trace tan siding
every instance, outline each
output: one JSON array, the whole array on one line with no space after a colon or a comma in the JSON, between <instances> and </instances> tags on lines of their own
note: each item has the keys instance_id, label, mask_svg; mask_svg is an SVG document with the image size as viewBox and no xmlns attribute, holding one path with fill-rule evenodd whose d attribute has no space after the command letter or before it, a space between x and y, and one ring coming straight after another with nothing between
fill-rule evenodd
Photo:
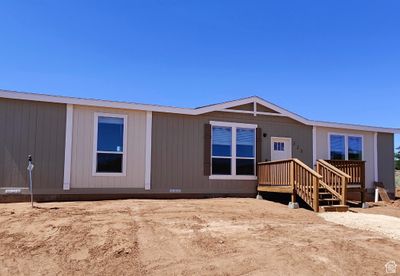
<instances>
[{"instance_id":1,"label":"tan siding","mask_svg":"<svg viewBox=\"0 0 400 276\"><path fill-rule=\"evenodd\" d=\"M366 162L366 188L369 189L373 188L374 176L374 133L372 132L359 131L340 129L317 127L317 159L329 159L329 150L328 137L329 133L331 133L361 135L364 137L363 144L364 142L364 147L363 158Z\"/></svg>"},{"instance_id":2,"label":"tan siding","mask_svg":"<svg viewBox=\"0 0 400 276\"><path fill-rule=\"evenodd\" d=\"M254 105L253 103L249 103L247 104L236 106L229 108L227 109L237 110L252 111L254 110Z\"/></svg>"},{"instance_id":3,"label":"tan siding","mask_svg":"<svg viewBox=\"0 0 400 276\"><path fill-rule=\"evenodd\" d=\"M262 112L277 113L276 111L271 109L259 104L257 104L257 111Z\"/></svg>"},{"instance_id":4,"label":"tan siding","mask_svg":"<svg viewBox=\"0 0 400 276\"><path fill-rule=\"evenodd\" d=\"M0 99L0 187L28 187L27 166L27 155L32 154L35 167L33 174L34 193L44 193L49 190L58 191L62 191L62 186L64 162L65 120L66 108L64 104L57 104L5 99Z\"/></svg>"},{"instance_id":5,"label":"tan siding","mask_svg":"<svg viewBox=\"0 0 400 276\"><path fill-rule=\"evenodd\" d=\"M153 113L152 164L152 182L151 193L169 193L170 189L181 189L181 194L252 194L256 193L256 181L230 180L209 180L209 176L204 176L203 160L204 152L204 125L212 120L220 121L257 124L268 137L262 138L262 160L270 159L270 140L271 136L291 137L299 148L293 146L293 156L299 158L308 164L312 163L312 128L299 123L287 118L266 116L254 116L250 114L243 114L219 112L214 112L199 116L194 116L159 113Z\"/></svg>"},{"instance_id":6,"label":"tan siding","mask_svg":"<svg viewBox=\"0 0 400 276\"><path fill-rule=\"evenodd\" d=\"M145 166L145 150L146 118L146 113L141 111L136 111L115 109L99 108L80 106L74 106L72 152L71 181L71 189L82 188L144 188ZM124 114L128 116L127 134L126 165L126 176L92 176L93 156L94 122L94 112L110 113L113 114Z\"/></svg>"}]
</instances>

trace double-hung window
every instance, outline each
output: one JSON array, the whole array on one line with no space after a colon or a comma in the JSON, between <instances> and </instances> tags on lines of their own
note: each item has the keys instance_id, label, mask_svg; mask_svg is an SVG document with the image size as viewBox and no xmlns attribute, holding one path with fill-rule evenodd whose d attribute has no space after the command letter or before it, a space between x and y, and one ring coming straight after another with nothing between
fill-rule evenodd
<instances>
[{"instance_id":1,"label":"double-hung window","mask_svg":"<svg viewBox=\"0 0 400 276\"><path fill-rule=\"evenodd\" d=\"M255 137L256 125L233 123L215 122L211 122L212 127L212 131L211 135L212 139L211 156L211 174L210 178L215 179L251 179L255 178L255 168L256 160Z\"/></svg>"},{"instance_id":2,"label":"double-hung window","mask_svg":"<svg viewBox=\"0 0 400 276\"><path fill-rule=\"evenodd\" d=\"M329 134L330 160L363 160L363 137L356 135L334 134Z\"/></svg>"},{"instance_id":3,"label":"double-hung window","mask_svg":"<svg viewBox=\"0 0 400 276\"><path fill-rule=\"evenodd\" d=\"M94 147L94 151L93 174L96 175L112 176L121 175L125 175L126 170L125 166L126 154L126 132L127 116L118 114L109 114L95 113Z\"/></svg>"}]
</instances>

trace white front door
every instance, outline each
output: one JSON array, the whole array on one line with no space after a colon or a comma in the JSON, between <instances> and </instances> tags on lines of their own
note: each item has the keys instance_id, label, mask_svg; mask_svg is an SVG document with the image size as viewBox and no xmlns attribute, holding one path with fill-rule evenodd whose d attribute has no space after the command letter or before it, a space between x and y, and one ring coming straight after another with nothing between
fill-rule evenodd
<instances>
[{"instance_id":1,"label":"white front door","mask_svg":"<svg viewBox=\"0 0 400 276\"><path fill-rule=\"evenodd\" d=\"M292 158L292 140L291 138L279 137L271 137L271 161L290 159Z\"/></svg>"}]
</instances>

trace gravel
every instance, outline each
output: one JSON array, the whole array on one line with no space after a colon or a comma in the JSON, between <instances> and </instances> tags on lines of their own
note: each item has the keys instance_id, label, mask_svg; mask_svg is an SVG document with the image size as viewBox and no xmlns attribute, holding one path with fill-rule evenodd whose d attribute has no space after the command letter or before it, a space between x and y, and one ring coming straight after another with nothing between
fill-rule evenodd
<instances>
[{"instance_id":1,"label":"gravel","mask_svg":"<svg viewBox=\"0 0 400 276\"><path fill-rule=\"evenodd\" d=\"M347 212L345 213L322 213L319 215L327 221L331 222L351 228L365 230L370 231L384 235L393 239L400 240L400 218L390 216L374 214L367 214Z\"/></svg>"}]
</instances>

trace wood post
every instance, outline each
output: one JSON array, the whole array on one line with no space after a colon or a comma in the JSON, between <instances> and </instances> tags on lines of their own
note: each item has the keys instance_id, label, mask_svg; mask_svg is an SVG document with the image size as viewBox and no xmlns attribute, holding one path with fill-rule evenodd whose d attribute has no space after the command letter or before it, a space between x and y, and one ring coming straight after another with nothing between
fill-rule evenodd
<instances>
[{"instance_id":1,"label":"wood post","mask_svg":"<svg viewBox=\"0 0 400 276\"><path fill-rule=\"evenodd\" d=\"M292 188L291 202L294 203L296 202L296 189L294 181L294 161L291 161L289 164L289 168L290 174L289 178L290 184Z\"/></svg>"},{"instance_id":2,"label":"wood post","mask_svg":"<svg viewBox=\"0 0 400 276\"><path fill-rule=\"evenodd\" d=\"M365 181L366 183L365 178L365 162L363 162L361 168L361 198L362 204L366 202L366 194Z\"/></svg>"},{"instance_id":3,"label":"wood post","mask_svg":"<svg viewBox=\"0 0 400 276\"><path fill-rule=\"evenodd\" d=\"M348 180L347 178L343 176L342 179L342 186L343 184L342 191L342 199L341 203L342 205L346 205L347 203L347 192Z\"/></svg>"},{"instance_id":4,"label":"wood post","mask_svg":"<svg viewBox=\"0 0 400 276\"><path fill-rule=\"evenodd\" d=\"M313 177L313 208L315 212L319 212L319 179L315 177Z\"/></svg>"}]
</instances>

